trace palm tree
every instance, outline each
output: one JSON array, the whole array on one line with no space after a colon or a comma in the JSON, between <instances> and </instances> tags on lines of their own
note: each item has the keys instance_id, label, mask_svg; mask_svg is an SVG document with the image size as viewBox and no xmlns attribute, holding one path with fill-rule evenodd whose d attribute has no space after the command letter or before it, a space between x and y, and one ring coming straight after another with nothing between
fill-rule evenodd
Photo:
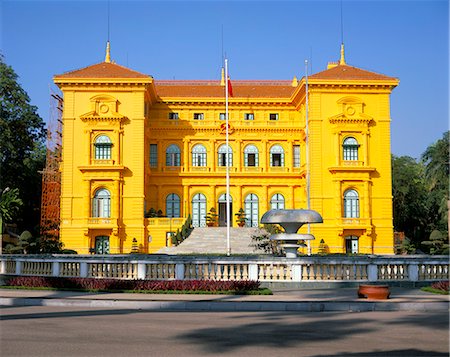
<instances>
[{"instance_id":1,"label":"palm tree","mask_svg":"<svg viewBox=\"0 0 450 357\"><path fill-rule=\"evenodd\" d=\"M24 203L22 201L19 197L19 191L17 188L11 189L8 187L1 191L0 192L0 254L2 253L3 235L3 221L10 221L18 211L20 206Z\"/></svg>"},{"instance_id":2,"label":"palm tree","mask_svg":"<svg viewBox=\"0 0 450 357\"><path fill-rule=\"evenodd\" d=\"M449 137L450 131L446 131L443 135L442 139L437 140L434 144L430 145L425 151L422 156L422 161L425 166L425 178L426 178L431 200L434 200L436 204L439 217L441 222L447 221L447 228L449 232L448 209L450 207L449 194Z\"/></svg>"}]
</instances>

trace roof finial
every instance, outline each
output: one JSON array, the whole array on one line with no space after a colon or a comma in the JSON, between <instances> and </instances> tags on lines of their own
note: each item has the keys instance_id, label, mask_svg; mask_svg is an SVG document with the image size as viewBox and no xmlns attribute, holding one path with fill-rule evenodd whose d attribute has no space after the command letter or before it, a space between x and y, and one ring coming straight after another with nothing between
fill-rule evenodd
<instances>
[{"instance_id":1,"label":"roof finial","mask_svg":"<svg viewBox=\"0 0 450 357\"><path fill-rule=\"evenodd\" d=\"M225 71L223 67L222 66L221 73L221 80L220 84L221 86L225 86Z\"/></svg>"},{"instance_id":2,"label":"roof finial","mask_svg":"<svg viewBox=\"0 0 450 357\"><path fill-rule=\"evenodd\" d=\"M344 44L343 42L341 45L340 56L339 66L340 65L346 65L345 59Z\"/></svg>"},{"instance_id":3,"label":"roof finial","mask_svg":"<svg viewBox=\"0 0 450 357\"><path fill-rule=\"evenodd\" d=\"M108 39L107 43L106 50L105 62L108 63L112 62L111 61L110 52L110 43Z\"/></svg>"}]
</instances>

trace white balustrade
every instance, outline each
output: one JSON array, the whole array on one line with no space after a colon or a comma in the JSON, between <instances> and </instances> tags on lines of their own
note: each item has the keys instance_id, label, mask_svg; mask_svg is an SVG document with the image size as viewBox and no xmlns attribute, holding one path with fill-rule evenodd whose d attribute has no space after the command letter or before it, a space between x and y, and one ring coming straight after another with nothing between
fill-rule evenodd
<instances>
[{"instance_id":1,"label":"white balustrade","mask_svg":"<svg viewBox=\"0 0 450 357\"><path fill-rule=\"evenodd\" d=\"M135 256L121 255L66 256L60 255L47 256L29 255L1 255L0 259L1 273L5 275L20 275L128 279L171 280L258 280L262 282L345 282L409 281L413 282L447 280L449 275L449 265L446 256L414 256L400 257L396 256L316 257L301 257L288 259L268 256L264 258L240 257L196 257L151 255L140 257L137 261Z\"/></svg>"}]
</instances>

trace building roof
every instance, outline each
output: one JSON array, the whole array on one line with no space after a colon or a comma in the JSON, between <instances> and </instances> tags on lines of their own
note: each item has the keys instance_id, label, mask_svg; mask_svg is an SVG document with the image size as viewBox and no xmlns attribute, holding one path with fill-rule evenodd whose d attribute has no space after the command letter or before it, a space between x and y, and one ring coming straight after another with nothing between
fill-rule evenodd
<instances>
[{"instance_id":1,"label":"building roof","mask_svg":"<svg viewBox=\"0 0 450 357\"><path fill-rule=\"evenodd\" d=\"M215 81L201 81L155 80L155 86L158 97L192 97L223 98L225 87L221 85L219 80ZM290 98L296 88L291 85L292 81L287 80L269 81L257 81L231 80L233 98Z\"/></svg>"},{"instance_id":2,"label":"building roof","mask_svg":"<svg viewBox=\"0 0 450 357\"><path fill-rule=\"evenodd\" d=\"M391 80L397 80L396 78L373 72L365 70L345 64L341 65L337 65L331 68L314 74L308 77L313 80L317 79L322 80L385 80L393 81Z\"/></svg>"},{"instance_id":3,"label":"building roof","mask_svg":"<svg viewBox=\"0 0 450 357\"><path fill-rule=\"evenodd\" d=\"M64 73L64 74L57 75L54 77L60 79L92 78L96 79L117 78L134 78L132 79L141 78L150 78L150 76L141 73L130 69L126 67L114 63L102 62L97 64L91 65L84 68Z\"/></svg>"}]
</instances>

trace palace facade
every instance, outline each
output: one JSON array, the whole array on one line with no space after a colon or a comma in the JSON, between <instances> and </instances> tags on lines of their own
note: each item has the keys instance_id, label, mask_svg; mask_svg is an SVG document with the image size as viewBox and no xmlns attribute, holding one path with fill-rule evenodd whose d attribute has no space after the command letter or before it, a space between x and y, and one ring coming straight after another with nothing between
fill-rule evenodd
<instances>
[{"instance_id":1,"label":"palace facade","mask_svg":"<svg viewBox=\"0 0 450 357\"><path fill-rule=\"evenodd\" d=\"M390 130L390 93L398 84L398 79L365 70L346 64L342 47L340 61L329 64L326 70L313 74L308 79L308 112L306 112L306 80L232 80L233 95L229 100L229 147L225 142L225 80L199 81L159 80L111 62L108 53L104 62L55 76L54 80L64 95L61 214L60 237L66 248L83 253L130 253L134 241L141 252L154 252L171 243L167 237L191 215L194 227L206 226L206 215L212 206L217 210L220 226L226 225L226 165L228 160L230 168L231 225L236 227L235 215L241 208L246 212L246 226L259 226L260 217L269 209L307 208L306 177L310 176L310 207L323 215L324 224L310 226L316 238L312 243L312 252L317 253L321 239L328 252L393 254ZM149 211L161 211L165 218L145 218ZM308 121L308 153L306 142L307 126L306 117Z\"/></svg>"}]
</instances>

